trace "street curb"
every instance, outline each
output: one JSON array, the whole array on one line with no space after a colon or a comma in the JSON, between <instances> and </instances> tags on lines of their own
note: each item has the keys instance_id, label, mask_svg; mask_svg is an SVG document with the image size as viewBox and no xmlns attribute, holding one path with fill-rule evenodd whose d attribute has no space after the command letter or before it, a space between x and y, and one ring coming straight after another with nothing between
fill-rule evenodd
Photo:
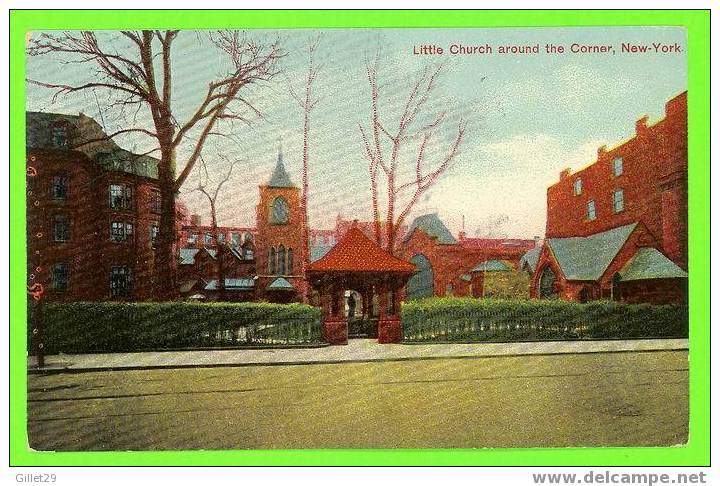
<instances>
[{"instance_id":1,"label":"street curb","mask_svg":"<svg viewBox=\"0 0 720 486\"><path fill-rule=\"evenodd\" d=\"M384 362L421 361L457 359L477 359L526 357L595 354L630 353L642 353L688 351L689 346L671 348L657 349L639 349L582 351L533 353L517 353L493 355L489 354L483 355L426 356L410 357L392 357L372 359L330 360L312 360L277 362L216 363L198 364L157 365L79 368L28 368L28 374L50 375L55 374L72 374L98 372L159 370L164 369L195 369L218 368L230 368L268 366L333 365Z\"/></svg>"}]
</instances>

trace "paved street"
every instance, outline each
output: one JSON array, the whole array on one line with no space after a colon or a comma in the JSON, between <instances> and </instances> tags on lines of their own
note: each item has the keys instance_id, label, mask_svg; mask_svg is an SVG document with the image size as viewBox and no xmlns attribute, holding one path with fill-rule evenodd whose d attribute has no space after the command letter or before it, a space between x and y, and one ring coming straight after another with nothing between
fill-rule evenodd
<instances>
[{"instance_id":1,"label":"paved street","mask_svg":"<svg viewBox=\"0 0 720 486\"><path fill-rule=\"evenodd\" d=\"M43 372L103 370L112 369L142 369L176 367L204 367L293 364L325 364L343 362L387 361L527 355L552 354L568 354L628 351L687 350L688 339L646 339L528 342L473 343L392 345L379 345L375 339L350 339L347 345L315 348L261 349L241 349L148 352L58 355L47 355ZM28 366L31 371L36 371L35 357L29 357Z\"/></svg>"},{"instance_id":2,"label":"paved street","mask_svg":"<svg viewBox=\"0 0 720 486\"><path fill-rule=\"evenodd\" d=\"M108 371L29 375L29 438L32 448L46 450L238 449L249 448L481 447L671 445L686 442L688 426L688 351L634 352L519 356L352 363Z\"/></svg>"}]
</instances>

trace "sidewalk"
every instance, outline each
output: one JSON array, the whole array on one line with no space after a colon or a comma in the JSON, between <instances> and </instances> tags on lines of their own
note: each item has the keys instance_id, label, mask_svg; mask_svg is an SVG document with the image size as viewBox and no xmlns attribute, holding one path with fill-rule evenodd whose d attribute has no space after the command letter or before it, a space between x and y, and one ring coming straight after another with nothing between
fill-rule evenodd
<instances>
[{"instance_id":1,"label":"sidewalk","mask_svg":"<svg viewBox=\"0 0 720 486\"><path fill-rule=\"evenodd\" d=\"M659 339L592 341L573 341L514 343L381 345L371 339L352 339L347 346L333 346L303 349L253 349L194 351L180 351L65 355L46 355L44 369L37 369L34 357L28 357L28 373L148 369L171 368L259 366L413 360L559 354L688 350L688 339Z\"/></svg>"}]
</instances>

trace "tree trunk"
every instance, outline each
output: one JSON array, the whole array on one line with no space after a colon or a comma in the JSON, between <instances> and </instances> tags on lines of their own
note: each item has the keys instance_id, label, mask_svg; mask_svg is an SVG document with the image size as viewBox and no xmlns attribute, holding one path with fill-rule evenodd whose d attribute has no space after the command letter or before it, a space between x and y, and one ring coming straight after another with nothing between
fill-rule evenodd
<instances>
[{"instance_id":1,"label":"tree trunk","mask_svg":"<svg viewBox=\"0 0 720 486\"><path fill-rule=\"evenodd\" d=\"M159 300L171 300L177 297L175 254L176 226L176 212L175 203L176 199L175 178L175 163L173 150L161 150L161 161L158 167L159 173L159 182L161 197L161 206L160 229L155 256L156 270L155 292L154 299Z\"/></svg>"},{"instance_id":2,"label":"tree trunk","mask_svg":"<svg viewBox=\"0 0 720 486\"><path fill-rule=\"evenodd\" d=\"M224 248L225 244L220 239L218 229L216 212L215 201L211 199L210 201L211 207L211 229L215 242L217 248L216 253L216 270L217 278L218 300L222 301L226 301L225 282Z\"/></svg>"},{"instance_id":3,"label":"tree trunk","mask_svg":"<svg viewBox=\"0 0 720 486\"><path fill-rule=\"evenodd\" d=\"M303 163L302 178L302 188L300 205L301 215L301 238L302 242L301 253L301 276L305 280L307 267L310 261L308 217L307 210L308 178L309 154L309 116L307 102L304 115ZM302 299L303 303L309 302L309 286L306 286L303 292ZM309 86L306 92L306 100L310 99L309 98Z\"/></svg>"}]
</instances>

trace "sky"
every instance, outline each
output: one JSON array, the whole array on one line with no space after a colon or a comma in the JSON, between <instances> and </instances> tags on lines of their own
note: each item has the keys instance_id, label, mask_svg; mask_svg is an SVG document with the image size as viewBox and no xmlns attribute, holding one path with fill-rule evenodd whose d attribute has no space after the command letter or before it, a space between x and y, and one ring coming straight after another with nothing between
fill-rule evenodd
<instances>
[{"instance_id":1,"label":"sky","mask_svg":"<svg viewBox=\"0 0 720 486\"><path fill-rule=\"evenodd\" d=\"M368 164L358 126L370 126L370 92L364 62L380 49L380 117L387 127L397 126L400 109L420 71L439 62L445 63L438 87L428 105L427 117L442 109L448 113L448 124L439 131L428 151L427 166L430 170L446 154L460 119L467 120L467 129L460 153L451 167L416 205L410 217L436 211L455 235L464 225L468 235L530 238L544 235L546 188L558 180L562 168L577 170L593 162L600 145L615 146L633 136L636 119L648 114L651 123L663 117L665 101L687 89L686 31L676 27L604 27L596 28L310 30L249 31L246 35L259 43L278 39L286 54L277 64L281 73L270 82L248 88L246 95L264 115L248 124L231 127L234 141L214 136L202 151L213 181L226 171L228 161L237 161L230 181L223 186L218 205L219 224L253 227L259 185L269 180L281 143L286 167L295 183L301 182L303 126L301 110L290 94L289 86L302 90L307 68L307 43L321 32L316 59L322 64L314 87L320 100L310 119L309 218L314 228L332 228L336 218L369 220L371 207ZM228 70L226 60L209 41L206 32L182 31L173 45L173 106L177 120L188 119L204 95L208 83ZM111 132L128 124L108 106L105 92L61 97L53 102L49 90L27 83L26 110L91 115ZM27 57L27 79L68 84L95 79L89 65L56 56ZM195 171L181 190L180 199L208 222L207 201L195 189L198 179ZM121 147L141 153L154 148L151 138L135 135L115 139ZM448 55L450 44L492 46L493 54ZM411 141L399 157L401 168L413 171L418 143ZM121 53L128 47L115 32L98 33L100 41ZM569 53L572 44L613 46L610 53ZM541 48L539 54L499 54L499 46L535 46ZM442 46L444 55L414 55L413 49L425 45ZM620 52L622 43L649 45L650 52L642 54ZM680 46L680 53L654 53L652 43ZM546 54L543 46L548 43L565 46L564 54ZM177 149L180 169L193 144L185 144ZM141 109L134 123L152 128L148 115ZM401 178L411 174L401 169Z\"/></svg>"}]
</instances>

